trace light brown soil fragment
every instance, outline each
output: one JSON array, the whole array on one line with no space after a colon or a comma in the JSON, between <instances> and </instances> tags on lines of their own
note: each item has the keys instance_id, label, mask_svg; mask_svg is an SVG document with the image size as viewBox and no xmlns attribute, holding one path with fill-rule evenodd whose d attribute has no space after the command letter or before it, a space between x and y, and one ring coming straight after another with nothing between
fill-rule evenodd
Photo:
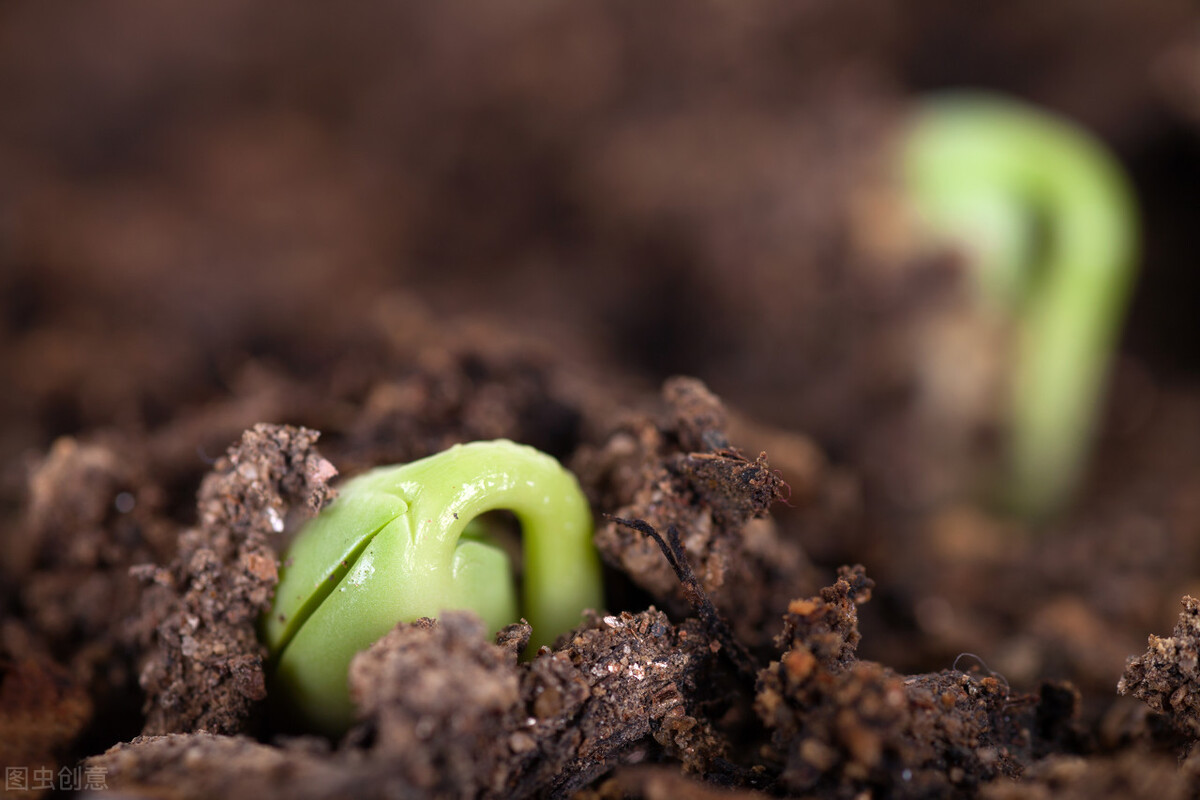
<instances>
[{"instance_id":1,"label":"light brown soil fragment","mask_svg":"<svg viewBox=\"0 0 1200 800\"><path fill-rule=\"evenodd\" d=\"M155 646L142 671L140 681L147 694L145 734L149 735L200 730L216 733L245 732L255 705L266 697L263 667L266 651L256 636L256 621L269 606L277 580L276 553L272 545L293 510L313 515L333 497L328 482L337 472L314 448L318 433L303 428L260 424L251 430L219 460L201 485L198 501L199 526L182 534L178 556L169 568L140 567L138 574L153 581L144 601L145 614L158 617Z\"/></svg>"},{"instance_id":2,"label":"light brown soil fragment","mask_svg":"<svg viewBox=\"0 0 1200 800\"><path fill-rule=\"evenodd\" d=\"M1119 694L1129 694L1143 701L1154 711L1165 715L1174 728L1193 740L1200 739L1200 600L1186 595L1181 602L1183 609L1171 637L1149 636L1149 649L1140 657L1130 658L1117 688Z\"/></svg>"}]
</instances>

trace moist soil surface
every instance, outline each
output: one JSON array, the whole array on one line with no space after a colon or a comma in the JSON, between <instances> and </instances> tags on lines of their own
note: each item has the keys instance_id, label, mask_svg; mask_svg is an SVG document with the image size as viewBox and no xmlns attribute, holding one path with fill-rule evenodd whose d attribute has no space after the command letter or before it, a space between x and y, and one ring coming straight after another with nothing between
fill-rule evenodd
<instances>
[{"instance_id":1,"label":"moist soil surface","mask_svg":"<svg viewBox=\"0 0 1200 800\"><path fill-rule=\"evenodd\" d=\"M953 2L773 4L757 8L676 3L453 8L367 4L353 15L316 7L278 13L238 0L189 11L140 0L113 0L67 12L39 3L0 7L0 757L12 797L91 787L138 797L424 797L1187 798L1200 789L1200 334L1191 232L1200 200L1200 12L1184 1L1018 3L970 15ZM1069 507L1038 523L1008 517L978 498L1002 439L994 399L1008 356L1004 336L975 313L968 265L954 252L921 245L896 196L894 144L916 93L959 84L1013 92L1088 124L1129 167L1143 211L1143 265L1091 463ZM334 740L287 723L258 633L292 535L336 496L339 481L375 466L412 461L460 442L504 438L535 445L574 471L593 509L607 600L553 646L521 658L531 630L518 621L492 638L470 613L403 623L353 661L348 678L358 722Z\"/></svg>"}]
</instances>

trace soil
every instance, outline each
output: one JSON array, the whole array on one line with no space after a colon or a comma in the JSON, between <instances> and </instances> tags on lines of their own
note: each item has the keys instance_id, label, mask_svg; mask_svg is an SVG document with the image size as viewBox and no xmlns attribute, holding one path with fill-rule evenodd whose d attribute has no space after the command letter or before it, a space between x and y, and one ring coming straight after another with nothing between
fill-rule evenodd
<instances>
[{"instance_id":1,"label":"soil","mask_svg":"<svg viewBox=\"0 0 1200 800\"><path fill-rule=\"evenodd\" d=\"M367 3L354 14L313 6L281 14L244 0L220 0L190 11L144 0L109 0L68 11L44 3L0 6L0 750L8 795L31 798L69 785L14 785L15 774L75 772L127 796L435 797L1182 798L1200 794L1200 359L1192 230L1200 200L1200 11L1184 0L1004 4L984 13L947 0L740 5L668 3L455 8ZM1143 214L1143 265L1088 475L1069 509L1038 524L1003 516L978 499L978 485L997 449L996 383L1006 364L1005 333L979 320L961 257L921 245L896 198L893 147L915 92L968 83L1012 92L1080 119L1111 145L1135 179ZM290 536L334 497L341 477L435 453L456 442L497 438L528 442L576 473L595 513L607 600L553 647L522 661L529 626L514 624L493 639L466 613L402 624L354 660L349 677L359 722L337 741L290 729L268 695L266 651L256 634Z\"/></svg>"}]
</instances>

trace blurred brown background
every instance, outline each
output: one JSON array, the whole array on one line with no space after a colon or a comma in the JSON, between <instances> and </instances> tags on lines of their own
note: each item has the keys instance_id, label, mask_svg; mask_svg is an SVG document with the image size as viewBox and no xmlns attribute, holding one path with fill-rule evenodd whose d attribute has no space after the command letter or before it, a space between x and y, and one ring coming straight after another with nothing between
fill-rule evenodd
<instances>
[{"instance_id":1,"label":"blurred brown background","mask_svg":"<svg viewBox=\"0 0 1200 800\"><path fill-rule=\"evenodd\" d=\"M323 334L362 319L384 290L409 291L439 315L480 314L655 380L671 373L692 372L762 418L812 432L838 457L854 458L864 419L887 415L907 389L900 330L954 283L942 265L901 258L888 202L890 141L913 93L943 86L978 85L1011 91L1076 117L1107 139L1128 163L1144 195L1147 263L1127 345L1159 367L1190 370L1197 366L1194 249L1188 238L1198 201L1198 12L1184 0L981 4L949 2L639 3L360 4L349 10L308 3L278 8L237 0L203 4L111 0L92 4L5 3L0 9L0 364L4 386L1 458L96 425L158 426L178 402L221 393L244 358L277 359L292 367L338 355L322 351Z\"/></svg>"},{"instance_id":2,"label":"blurred brown background","mask_svg":"<svg viewBox=\"0 0 1200 800\"><path fill-rule=\"evenodd\" d=\"M692 373L756 422L775 466L818 445L834 466L810 507L778 508L777 523L829 571L844 561L863 560L880 587L864 616L865 654L898 668L943 669L962 651L978 651L1019 686L1066 675L1107 704L1124 659L1175 618L1179 595L1200 585L1200 414L1196 247L1192 237L1200 212L1200 9L1185 0L868 1L587 3L297 4L107 0L86 4L0 3L0 528L15 541L29 477L74 462L62 435L91 442L118 428L120 447L176 447L100 470L114 492L143 487L137 512L154 517L165 549L193 513L195 487L209 460L253 421L304 422L297 396L334 381L364 328L424 329L431 339L471 325L529 338L608 385L653 393L666 375ZM1098 133L1131 171L1143 210L1144 256L1100 453L1082 507L1052 536L1023 538L971 508L951 507L915 519L896 512L960 466L922 437L954 420L920 418L920 381L932 363L965 373L985 354L959 315L967 301L960 262L915 245L896 191L893 146L914 99L927 90L966 85L1006 91L1066 114ZM51 564L81 538L46 503L40 559ZM354 352L357 386L330 394L359 401L394 366ZM11 607L42 612L80 581L67 570ZM151 559L117 538L110 551L77 556L127 578L129 559ZM518 362L513 383L545 409L544 374ZM329 415L357 421L359 405ZM89 508L107 528L114 511Z\"/></svg>"}]
</instances>

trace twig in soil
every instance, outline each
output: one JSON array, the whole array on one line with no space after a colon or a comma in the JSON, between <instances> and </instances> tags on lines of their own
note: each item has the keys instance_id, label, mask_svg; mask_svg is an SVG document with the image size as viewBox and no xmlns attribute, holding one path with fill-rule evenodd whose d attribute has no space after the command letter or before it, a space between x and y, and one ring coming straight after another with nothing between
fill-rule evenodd
<instances>
[{"instance_id":1,"label":"twig in soil","mask_svg":"<svg viewBox=\"0 0 1200 800\"><path fill-rule=\"evenodd\" d=\"M652 538L658 545L681 583L685 597L710 635L719 643L741 678L752 684L757 680L759 668L753 656L743 644L735 638L729 625L720 615L693 570L682 544L678 530L674 525L667 528L666 539L651 525L643 520L625 519L606 514L605 517L619 525L632 529Z\"/></svg>"}]
</instances>

